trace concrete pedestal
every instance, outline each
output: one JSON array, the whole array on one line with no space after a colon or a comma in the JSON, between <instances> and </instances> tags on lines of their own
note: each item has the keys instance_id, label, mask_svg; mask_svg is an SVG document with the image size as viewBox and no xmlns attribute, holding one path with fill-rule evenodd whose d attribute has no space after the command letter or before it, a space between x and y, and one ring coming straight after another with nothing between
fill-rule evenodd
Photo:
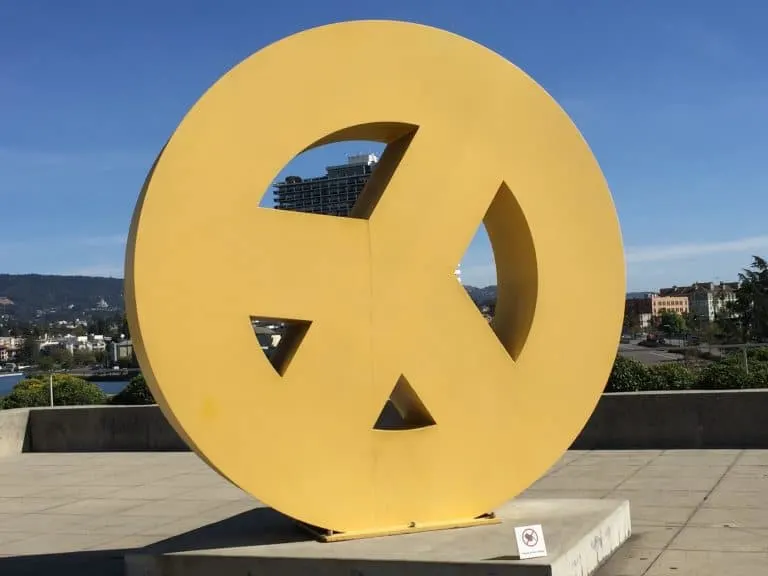
<instances>
[{"instance_id":1,"label":"concrete pedestal","mask_svg":"<svg viewBox=\"0 0 768 576\"><path fill-rule=\"evenodd\" d=\"M246 576L258 574L262 576L337 576L589 576L625 542L631 533L629 501L551 499L547 500L519 499L508 503L496 512L502 524L333 543L315 542L289 519L268 508L255 509L229 519L131 553L125 559L127 576ZM517 559L514 528L533 524L542 524L548 557L521 561Z\"/></svg>"}]
</instances>

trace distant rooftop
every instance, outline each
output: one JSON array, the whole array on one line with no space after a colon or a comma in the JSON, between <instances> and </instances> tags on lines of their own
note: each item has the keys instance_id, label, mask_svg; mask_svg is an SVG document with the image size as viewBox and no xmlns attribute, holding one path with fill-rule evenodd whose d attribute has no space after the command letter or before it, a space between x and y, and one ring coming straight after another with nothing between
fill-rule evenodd
<instances>
[{"instance_id":1,"label":"distant rooftop","mask_svg":"<svg viewBox=\"0 0 768 576\"><path fill-rule=\"evenodd\" d=\"M345 177L349 175L349 167L358 167L362 174L370 174L379 160L378 155L371 153L358 153L354 154L348 154L346 164L338 164L326 166L326 174L318 176L308 177L303 177L295 175L287 175L283 181L274 182L273 186L279 189L289 185L300 183L311 183L321 181L326 181L330 178Z\"/></svg>"},{"instance_id":2,"label":"distant rooftop","mask_svg":"<svg viewBox=\"0 0 768 576\"><path fill-rule=\"evenodd\" d=\"M363 164L372 165L378 163L378 158L375 154L371 153L364 153L360 154L355 154L347 155L347 164Z\"/></svg>"},{"instance_id":3,"label":"distant rooftop","mask_svg":"<svg viewBox=\"0 0 768 576\"><path fill-rule=\"evenodd\" d=\"M645 292L630 292L626 293L626 300L646 299L651 298L656 293L647 291Z\"/></svg>"}]
</instances>

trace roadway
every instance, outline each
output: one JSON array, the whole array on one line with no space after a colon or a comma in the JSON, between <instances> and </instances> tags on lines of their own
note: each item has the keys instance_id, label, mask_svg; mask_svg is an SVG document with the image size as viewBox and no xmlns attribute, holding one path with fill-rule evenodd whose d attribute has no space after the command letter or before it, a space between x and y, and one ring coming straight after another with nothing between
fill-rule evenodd
<instances>
[{"instance_id":1,"label":"roadway","mask_svg":"<svg viewBox=\"0 0 768 576\"><path fill-rule=\"evenodd\" d=\"M674 354L666 351L660 348L652 348L640 346L634 343L628 344L619 344L619 352L622 356L636 360L644 364L649 365L667 362L678 362L683 360L683 356L679 354Z\"/></svg>"}]
</instances>

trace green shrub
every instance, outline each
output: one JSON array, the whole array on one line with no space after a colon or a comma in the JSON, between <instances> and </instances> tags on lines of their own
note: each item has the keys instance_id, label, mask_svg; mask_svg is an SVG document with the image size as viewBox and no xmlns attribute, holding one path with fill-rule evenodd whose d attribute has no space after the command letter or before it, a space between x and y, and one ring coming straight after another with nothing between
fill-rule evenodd
<instances>
[{"instance_id":1,"label":"green shrub","mask_svg":"<svg viewBox=\"0 0 768 576\"><path fill-rule=\"evenodd\" d=\"M80 378L64 374L54 374L53 379L53 387L54 405L58 406L69 405L95 405L105 403L106 397L102 390L96 385ZM50 400L49 381L37 379L25 379L16 384L10 394L2 399L2 409L43 406L50 406Z\"/></svg>"},{"instance_id":2,"label":"green shrub","mask_svg":"<svg viewBox=\"0 0 768 576\"><path fill-rule=\"evenodd\" d=\"M702 370L696 383L696 389L708 390L725 389L740 389L749 387L750 377L742 366L729 360L725 360L711 364Z\"/></svg>"},{"instance_id":3,"label":"green shrub","mask_svg":"<svg viewBox=\"0 0 768 576\"><path fill-rule=\"evenodd\" d=\"M747 385L750 388L768 388L768 362L749 362L749 375Z\"/></svg>"},{"instance_id":4,"label":"green shrub","mask_svg":"<svg viewBox=\"0 0 768 576\"><path fill-rule=\"evenodd\" d=\"M53 383L54 401L55 405L93 405L104 404L106 401L106 395L97 385L77 377L66 375L55 375Z\"/></svg>"},{"instance_id":5,"label":"green shrub","mask_svg":"<svg viewBox=\"0 0 768 576\"><path fill-rule=\"evenodd\" d=\"M110 403L117 405L143 405L156 403L153 396L147 385L143 375L138 375L133 378L123 390L111 398Z\"/></svg>"},{"instance_id":6,"label":"green shrub","mask_svg":"<svg viewBox=\"0 0 768 576\"><path fill-rule=\"evenodd\" d=\"M745 370L743 349L729 351L725 357L714 356L699 350L699 356L703 358L709 357L717 359L704 368L692 367L680 362L665 363L646 366L633 359L617 356L604 392L656 391L673 390L721 390L755 388L768 388L768 348L753 348L748 350L747 357L749 370Z\"/></svg>"},{"instance_id":7,"label":"green shrub","mask_svg":"<svg viewBox=\"0 0 768 576\"><path fill-rule=\"evenodd\" d=\"M684 365L679 363L665 363L653 365L647 368L648 374L648 387L640 390L688 390L695 387L697 378L694 372Z\"/></svg>"},{"instance_id":8,"label":"green shrub","mask_svg":"<svg viewBox=\"0 0 768 576\"><path fill-rule=\"evenodd\" d=\"M763 363L768 363L768 347L762 347L760 348L752 348L748 350L748 359L751 363L753 361Z\"/></svg>"},{"instance_id":9,"label":"green shrub","mask_svg":"<svg viewBox=\"0 0 768 576\"><path fill-rule=\"evenodd\" d=\"M10 393L0 400L0 408L7 409L50 405L49 392L48 384L36 379L26 379L19 382L15 385Z\"/></svg>"},{"instance_id":10,"label":"green shrub","mask_svg":"<svg viewBox=\"0 0 768 576\"><path fill-rule=\"evenodd\" d=\"M647 389L649 382L649 373L647 368L641 363L633 359L627 358L620 355L616 357L605 391L606 392L629 392Z\"/></svg>"}]
</instances>

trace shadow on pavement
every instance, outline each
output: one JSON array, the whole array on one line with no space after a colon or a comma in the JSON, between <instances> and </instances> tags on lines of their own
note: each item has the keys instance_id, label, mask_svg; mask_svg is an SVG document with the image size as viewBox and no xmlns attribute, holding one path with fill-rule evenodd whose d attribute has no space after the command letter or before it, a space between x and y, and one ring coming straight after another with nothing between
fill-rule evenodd
<instances>
[{"instance_id":1,"label":"shadow on pavement","mask_svg":"<svg viewBox=\"0 0 768 576\"><path fill-rule=\"evenodd\" d=\"M27 576L32 575L81 576L101 575L110 576L124 576L124 564L123 560L125 553L132 550L116 550L84 551L65 553L41 555L31 555L8 557L0 557L0 576Z\"/></svg>"},{"instance_id":2,"label":"shadow on pavement","mask_svg":"<svg viewBox=\"0 0 768 576\"><path fill-rule=\"evenodd\" d=\"M82 576L98 575L124 576L124 556L129 553L150 555L174 552L267 545L311 540L308 534L288 518L270 508L256 508L221 521L206 525L186 533L153 543L143 548L82 551L63 553L0 557L0 576L27 576L31 575Z\"/></svg>"},{"instance_id":3,"label":"shadow on pavement","mask_svg":"<svg viewBox=\"0 0 768 576\"><path fill-rule=\"evenodd\" d=\"M204 526L195 530L157 542L144 548L136 550L136 552L152 554L228 548L261 546L313 540L308 533L302 529L291 519L270 508L263 507L253 509L218 522Z\"/></svg>"}]
</instances>

